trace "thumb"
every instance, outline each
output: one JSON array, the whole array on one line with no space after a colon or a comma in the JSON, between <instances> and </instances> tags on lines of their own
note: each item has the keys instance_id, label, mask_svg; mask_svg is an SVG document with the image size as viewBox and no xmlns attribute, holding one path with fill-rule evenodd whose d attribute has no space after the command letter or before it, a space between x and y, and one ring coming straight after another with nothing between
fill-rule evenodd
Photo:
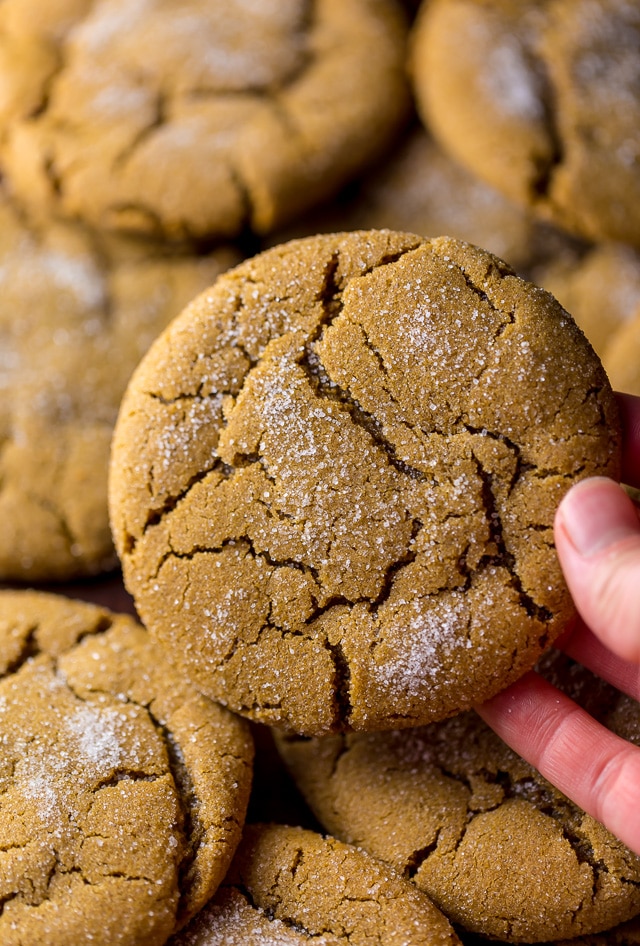
<instances>
[{"instance_id":1,"label":"thumb","mask_svg":"<svg viewBox=\"0 0 640 946\"><path fill-rule=\"evenodd\" d=\"M558 553L568 586L581 617L606 646L620 657L640 664L640 521L635 505L620 486L613 481L602 477L593 477L577 484L566 494L557 511L555 522L555 540Z\"/></svg>"}]
</instances>

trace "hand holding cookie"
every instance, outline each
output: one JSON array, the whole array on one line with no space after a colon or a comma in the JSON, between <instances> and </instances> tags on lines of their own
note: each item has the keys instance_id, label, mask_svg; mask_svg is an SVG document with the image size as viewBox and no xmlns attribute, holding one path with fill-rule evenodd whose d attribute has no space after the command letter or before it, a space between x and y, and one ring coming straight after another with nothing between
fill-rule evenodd
<instances>
[{"instance_id":1,"label":"hand holding cookie","mask_svg":"<svg viewBox=\"0 0 640 946\"><path fill-rule=\"evenodd\" d=\"M560 505L555 524L556 544L564 573L580 615L558 643L566 653L633 698L640 699L640 610L638 606L638 580L640 576L640 522L634 502L612 481L598 477L585 480L572 489ZM535 673L530 673L479 709L481 715L503 739L579 805L603 823L635 852L640 851L640 818L638 814L638 786L640 782L640 750L616 736ZM623 460L623 479L634 487L640 482L640 398L623 395L619 399L625 433Z\"/></svg>"}]
</instances>

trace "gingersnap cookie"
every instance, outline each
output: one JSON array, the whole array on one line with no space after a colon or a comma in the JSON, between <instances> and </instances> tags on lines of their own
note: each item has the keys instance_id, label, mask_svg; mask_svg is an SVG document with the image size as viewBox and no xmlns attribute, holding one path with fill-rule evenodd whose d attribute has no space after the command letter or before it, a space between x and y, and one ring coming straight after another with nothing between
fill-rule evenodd
<instances>
[{"instance_id":1,"label":"gingersnap cookie","mask_svg":"<svg viewBox=\"0 0 640 946\"><path fill-rule=\"evenodd\" d=\"M427 892L453 923L488 938L516 942L545 942L592 934L628 920L640 912L640 860L598 822L582 811L508 747L471 710L446 721L408 730L336 735L308 740L277 733L276 740L284 759L320 823L334 835L385 860ZM592 714L620 736L640 746L640 710L637 703L559 655L544 673Z\"/></svg>"},{"instance_id":2,"label":"gingersnap cookie","mask_svg":"<svg viewBox=\"0 0 640 946\"><path fill-rule=\"evenodd\" d=\"M412 77L419 111L428 128L446 149L477 175L523 206L532 208L572 232L594 240L612 239L640 246L640 12L636 4L621 0L482 0L435 0L422 5L412 33Z\"/></svg>"},{"instance_id":3,"label":"gingersnap cookie","mask_svg":"<svg viewBox=\"0 0 640 946\"><path fill-rule=\"evenodd\" d=\"M181 255L148 242L112 241L108 244L73 226L48 224L41 229L27 228L14 208L4 199L0 201L0 289L3 301L0 319L0 581L58 581L111 569L116 561L109 528L107 506L107 472L110 440L120 400L130 375L151 342L192 297L241 257L236 250L221 248L207 256Z\"/></svg>"},{"instance_id":4,"label":"gingersnap cookie","mask_svg":"<svg viewBox=\"0 0 640 946\"><path fill-rule=\"evenodd\" d=\"M408 114L409 94L405 71L407 23L396 0L285 0L251 5L241 0L144 0L127 4L117 0L67 0L43 18L39 0L8 0L0 12L0 169L13 192L32 213L79 218L98 228L160 234L174 238L236 235L247 228L263 233L329 195L366 165L394 135Z\"/></svg>"},{"instance_id":5,"label":"gingersnap cookie","mask_svg":"<svg viewBox=\"0 0 640 946\"><path fill-rule=\"evenodd\" d=\"M228 874L215 897L185 929L170 941L170 946L228 946L241 943L245 946L303 946L311 941L318 946L374 946L459 946L460 942L449 922L424 894L386 865L360 850L312 831L275 824L248 825Z\"/></svg>"},{"instance_id":6,"label":"gingersnap cookie","mask_svg":"<svg viewBox=\"0 0 640 946\"><path fill-rule=\"evenodd\" d=\"M145 630L131 618L57 596L26 592L1 592L0 597L0 917L0 940L4 946L83 943L158 946L195 914L216 889L225 874L240 837L250 786L252 747L246 723L197 693L158 653Z\"/></svg>"},{"instance_id":7,"label":"gingersnap cookie","mask_svg":"<svg viewBox=\"0 0 640 946\"><path fill-rule=\"evenodd\" d=\"M566 312L548 294L514 275L505 263L478 248L447 238L430 240L389 230L315 236L271 249L225 274L174 321L141 362L126 393L114 434L110 484L112 526L127 586L146 625L176 663L204 693L257 720L307 734L411 726L450 715L493 694L529 668L574 612L555 554L551 529L556 506L572 482L593 472L618 476L619 424L609 384L593 351Z\"/></svg>"}]
</instances>

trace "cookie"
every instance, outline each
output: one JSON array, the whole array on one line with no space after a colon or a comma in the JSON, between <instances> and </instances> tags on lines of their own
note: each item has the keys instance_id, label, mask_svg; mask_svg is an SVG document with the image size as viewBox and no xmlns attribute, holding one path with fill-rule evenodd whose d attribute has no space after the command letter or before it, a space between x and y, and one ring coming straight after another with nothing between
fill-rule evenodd
<instances>
[{"instance_id":1,"label":"cookie","mask_svg":"<svg viewBox=\"0 0 640 946\"><path fill-rule=\"evenodd\" d=\"M169 946L229 946L241 943L245 946L303 946L311 941L318 946L375 946L459 946L460 942L447 920L428 898L386 865L353 847L308 830L276 824L248 825L229 873L217 894L185 930L170 940Z\"/></svg>"},{"instance_id":2,"label":"cookie","mask_svg":"<svg viewBox=\"0 0 640 946\"><path fill-rule=\"evenodd\" d=\"M620 240L640 247L640 13L636 4L621 0L482 0L437 0L423 4L412 34L412 75L419 113L438 141L470 170L514 200L542 214L569 231L592 240Z\"/></svg>"},{"instance_id":3,"label":"cookie","mask_svg":"<svg viewBox=\"0 0 640 946\"><path fill-rule=\"evenodd\" d=\"M116 0L65 0L42 18L39 0L7 0L0 12L0 168L13 193L33 213L82 219L97 228L164 235L173 239L234 236L248 228L261 234L326 197L361 170L391 140L408 115L410 97L405 72L407 23L396 0L287 0L266 3L147 0L129 4Z\"/></svg>"},{"instance_id":4,"label":"cookie","mask_svg":"<svg viewBox=\"0 0 640 946\"><path fill-rule=\"evenodd\" d=\"M203 692L254 719L305 734L411 726L450 715L487 697L529 668L574 612L553 547L552 522L557 503L572 482L593 472L618 476L619 427L614 400L599 361L571 319L550 295L519 278L498 258L465 243L386 231L319 235L271 249L225 274L177 318L146 355L128 386L114 434L110 483L112 527L127 586L146 625L176 663Z\"/></svg>"},{"instance_id":5,"label":"cookie","mask_svg":"<svg viewBox=\"0 0 640 946\"><path fill-rule=\"evenodd\" d=\"M0 289L3 301L0 326L0 580L38 582L68 579L113 568L116 562L107 514L107 473L110 439L120 399L131 373L153 339L195 294L240 257L237 251L222 248L205 257L179 255L147 242L99 241L77 227L50 224L40 229L28 228L8 201L0 200Z\"/></svg>"},{"instance_id":6,"label":"cookie","mask_svg":"<svg viewBox=\"0 0 640 946\"><path fill-rule=\"evenodd\" d=\"M57 596L26 592L1 592L0 599L0 940L4 946L83 943L158 946L198 911L222 880L239 840L249 793L252 747L246 723L199 695L157 652L144 629L128 617Z\"/></svg>"},{"instance_id":7,"label":"cookie","mask_svg":"<svg viewBox=\"0 0 640 946\"><path fill-rule=\"evenodd\" d=\"M472 710L431 726L377 733L351 733L308 740L277 734L277 744L304 795L326 830L386 861L425 890L452 922L479 935L510 942L546 942L595 933L632 918L640 912L640 859L590 816L585 814L503 743ZM552 677L595 716L620 735L640 745L640 711L636 703L568 661L559 661Z\"/></svg>"}]
</instances>

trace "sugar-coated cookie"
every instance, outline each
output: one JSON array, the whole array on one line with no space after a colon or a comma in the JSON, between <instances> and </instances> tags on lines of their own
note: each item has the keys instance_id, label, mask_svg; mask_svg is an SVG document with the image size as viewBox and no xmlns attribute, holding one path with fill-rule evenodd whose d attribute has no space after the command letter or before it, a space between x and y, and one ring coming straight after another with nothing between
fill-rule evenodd
<instances>
[{"instance_id":1,"label":"sugar-coated cookie","mask_svg":"<svg viewBox=\"0 0 640 946\"><path fill-rule=\"evenodd\" d=\"M110 439L120 400L130 374L154 338L194 295L240 258L237 251L222 248L207 256L181 255L147 241L100 241L75 226L49 224L35 230L25 225L15 208L2 198L0 214L0 430L0 580L42 582L98 573L116 565L107 512L107 473Z\"/></svg>"},{"instance_id":2,"label":"sugar-coated cookie","mask_svg":"<svg viewBox=\"0 0 640 946\"><path fill-rule=\"evenodd\" d=\"M144 629L131 618L50 594L0 591L0 937L3 946L66 946L89 943L102 946L160 946L198 911L223 879L240 837L249 795L253 747L246 723L197 693L157 652Z\"/></svg>"},{"instance_id":3,"label":"sugar-coated cookie","mask_svg":"<svg viewBox=\"0 0 640 946\"><path fill-rule=\"evenodd\" d=\"M557 504L572 481L592 473L618 475L619 423L611 390L597 358L572 320L550 295L518 277L501 260L469 244L387 231L320 235L273 248L225 274L178 317L145 356L125 394L114 437L110 484L112 526L127 586L146 625L180 667L202 691L252 718L303 733L410 726L444 717L488 697L529 668L574 612L553 546L552 523Z\"/></svg>"},{"instance_id":4,"label":"sugar-coated cookie","mask_svg":"<svg viewBox=\"0 0 640 946\"><path fill-rule=\"evenodd\" d=\"M405 74L407 18L396 0L209 0L63 0L42 16L40 0L5 0L0 13L0 168L12 191L32 213L79 218L99 228L161 234L174 238L236 235L246 228L262 233L326 197L361 170L395 134L408 115L409 93Z\"/></svg>"},{"instance_id":5,"label":"sugar-coated cookie","mask_svg":"<svg viewBox=\"0 0 640 946\"><path fill-rule=\"evenodd\" d=\"M388 862L424 890L453 922L480 935L510 942L546 942L599 932L634 917L640 910L640 858L552 786L537 771L508 748L472 711L446 721L403 731L343 734L309 740L278 734L277 743L307 801L326 830ZM595 717L624 738L640 746L640 712L638 704L564 658L558 658L547 674Z\"/></svg>"},{"instance_id":6,"label":"sugar-coated cookie","mask_svg":"<svg viewBox=\"0 0 640 946\"><path fill-rule=\"evenodd\" d=\"M170 941L169 946L303 946L311 942L316 946L458 946L460 942L448 921L424 894L382 862L351 846L308 830L276 824L248 825L228 874L215 897L184 930Z\"/></svg>"},{"instance_id":7,"label":"sugar-coated cookie","mask_svg":"<svg viewBox=\"0 0 640 946\"><path fill-rule=\"evenodd\" d=\"M420 114L440 143L472 171L516 201L536 210L572 232L594 240L612 239L640 246L640 8L627 0L432 0L422 5L412 36L412 75Z\"/></svg>"}]
</instances>

